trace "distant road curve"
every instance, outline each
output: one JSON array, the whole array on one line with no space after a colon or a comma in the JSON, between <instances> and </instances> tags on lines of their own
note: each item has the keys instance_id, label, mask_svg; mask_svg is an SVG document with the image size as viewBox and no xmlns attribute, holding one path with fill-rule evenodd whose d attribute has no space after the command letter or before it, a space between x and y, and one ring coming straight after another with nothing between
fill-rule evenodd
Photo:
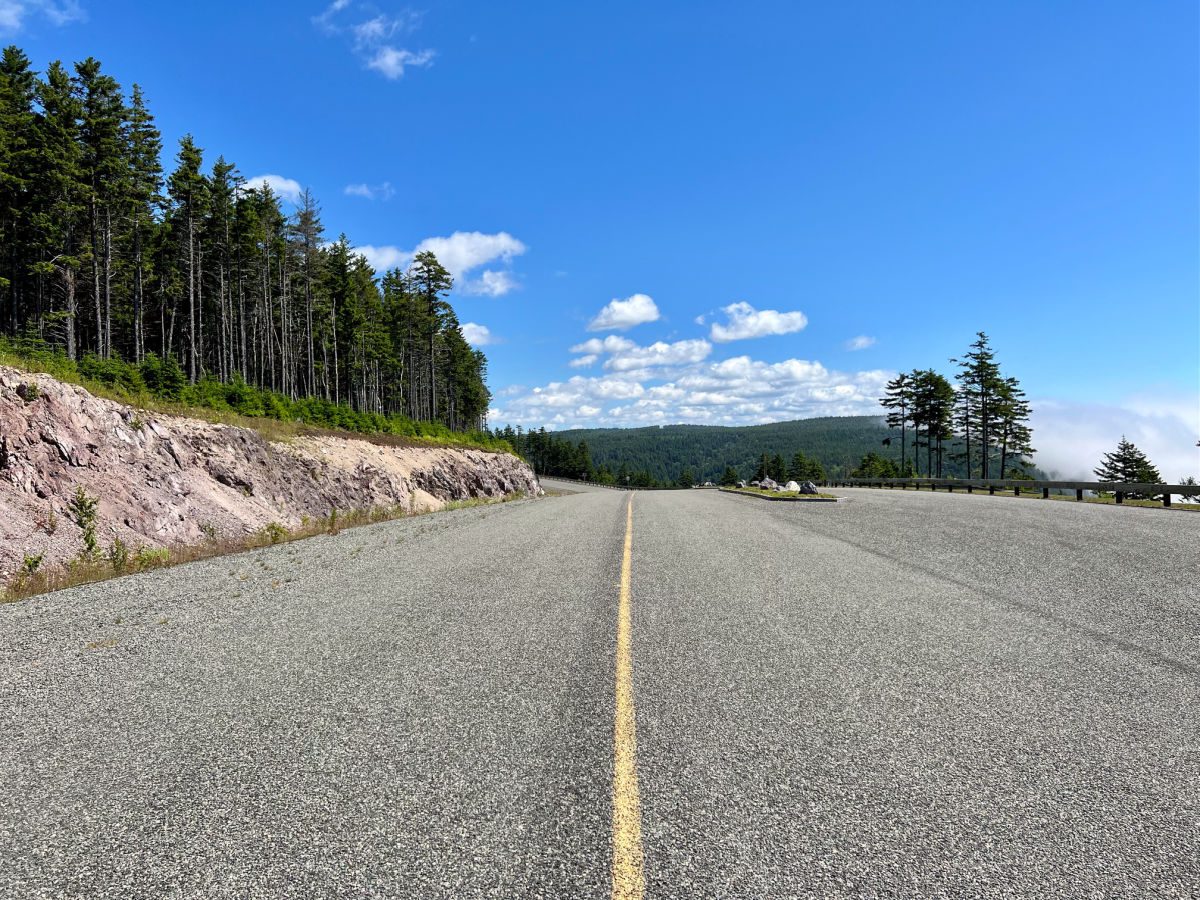
<instances>
[{"instance_id":1,"label":"distant road curve","mask_svg":"<svg viewBox=\"0 0 1200 900\"><path fill-rule=\"evenodd\" d=\"M713 491L613 492L545 479L558 496L391 522L0 606L0 897L1191 897L1200 881L1200 516L982 497L838 489L850 503L753 504Z\"/></svg>"}]
</instances>

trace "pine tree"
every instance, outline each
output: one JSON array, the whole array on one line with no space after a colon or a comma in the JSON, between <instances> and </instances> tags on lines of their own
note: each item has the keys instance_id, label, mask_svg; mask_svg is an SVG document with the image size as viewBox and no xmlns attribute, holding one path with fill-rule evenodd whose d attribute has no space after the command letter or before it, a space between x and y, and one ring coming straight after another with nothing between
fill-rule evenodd
<instances>
[{"instance_id":1,"label":"pine tree","mask_svg":"<svg viewBox=\"0 0 1200 900\"><path fill-rule=\"evenodd\" d=\"M769 477L772 462L768 454L764 452L761 456L757 467L751 480L760 482Z\"/></svg>"},{"instance_id":2,"label":"pine tree","mask_svg":"<svg viewBox=\"0 0 1200 900\"><path fill-rule=\"evenodd\" d=\"M721 477L720 482L721 486L734 486L740 480L739 475L736 469L730 465L726 465L724 472Z\"/></svg>"},{"instance_id":3,"label":"pine tree","mask_svg":"<svg viewBox=\"0 0 1200 900\"><path fill-rule=\"evenodd\" d=\"M188 375L191 382L196 383L200 369L198 358L198 299L199 263L196 231L206 206L208 184L201 172L202 152L195 144L190 134L181 139L176 168L169 180L169 192L174 205L173 223L178 229L177 243L186 278L185 290L188 306Z\"/></svg>"},{"instance_id":4,"label":"pine tree","mask_svg":"<svg viewBox=\"0 0 1200 900\"><path fill-rule=\"evenodd\" d=\"M445 295L449 293L453 283L451 275L438 261L432 252L424 251L415 255L409 274L414 290L424 305L424 326L428 341L428 377L429 393L428 418L432 420L437 419L436 362L436 340L441 327L443 314L447 306Z\"/></svg>"},{"instance_id":5,"label":"pine tree","mask_svg":"<svg viewBox=\"0 0 1200 900\"><path fill-rule=\"evenodd\" d=\"M964 439L967 474L970 478L973 472L972 447L977 448L981 478L990 478L990 461L994 438L995 405L1001 380L1000 372L987 335L981 330L965 355L960 359L951 359L959 367L956 424Z\"/></svg>"},{"instance_id":6,"label":"pine tree","mask_svg":"<svg viewBox=\"0 0 1200 900\"><path fill-rule=\"evenodd\" d=\"M914 446L918 448L923 446L926 451L926 476L931 477L941 477L945 441L952 437L951 421L955 394L953 387L942 375L930 369L916 370L910 374L911 384L911 417L915 431ZM918 473L920 460L917 453Z\"/></svg>"},{"instance_id":7,"label":"pine tree","mask_svg":"<svg viewBox=\"0 0 1200 900\"><path fill-rule=\"evenodd\" d=\"M37 151L40 163L33 187L39 201L31 218L31 227L38 245L37 258L32 267L37 274L49 278L61 296L62 312L56 312L52 301L44 320L65 344L68 358L76 360L78 324L77 274L85 251L80 238L80 219L85 206L85 186L82 179L82 153L78 128L82 109L68 73L61 63L56 61L50 65L44 82L39 83L37 91L41 111L37 121Z\"/></svg>"},{"instance_id":8,"label":"pine tree","mask_svg":"<svg viewBox=\"0 0 1200 900\"><path fill-rule=\"evenodd\" d=\"M155 215L162 205L161 136L147 108L140 85L134 84L125 132L125 156L129 166L125 195L126 213L130 225L133 278L132 289L132 359L140 362L145 356L145 332L146 278L145 248L147 236L155 227Z\"/></svg>"},{"instance_id":9,"label":"pine tree","mask_svg":"<svg viewBox=\"0 0 1200 900\"><path fill-rule=\"evenodd\" d=\"M1000 451L1000 477L1009 478L1009 460L1016 460L1015 469L1023 474L1026 463L1025 457L1031 456L1035 451L1031 444L1032 431L1028 423L1032 412L1031 407L1016 378L1004 378L997 388L995 406L996 425Z\"/></svg>"},{"instance_id":10,"label":"pine tree","mask_svg":"<svg viewBox=\"0 0 1200 900\"><path fill-rule=\"evenodd\" d=\"M1098 479L1103 482L1162 484L1162 476L1146 455L1123 435L1115 451L1105 454L1100 464L1093 470ZM1148 498L1152 496L1139 492L1131 492L1126 495L1132 498Z\"/></svg>"},{"instance_id":11,"label":"pine tree","mask_svg":"<svg viewBox=\"0 0 1200 900\"><path fill-rule=\"evenodd\" d=\"M95 331L93 338L95 352L102 357L110 356L112 308L111 292L113 207L118 203L129 168L124 152L125 109L120 86L112 77L102 73L100 61L91 57L75 65L75 85L80 98L80 139L83 151L81 160L87 195L88 224L90 240L89 256Z\"/></svg>"},{"instance_id":12,"label":"pine tree","mask_svg":"<svg viewBox=\"0 0 1200 900\"><path fill-rule=\"evenodd\" d=\"M911 419L912 392L913 388L910 375L902 373L887 383L885 395L880 401L881 406L889 410L886 421L889 428L899 428L901 433L902 468L907 466L907 429Z\"/></svg>"},{"instance_id":13,"label":"pine tree","mask_svg":"<svg viewBox=\"0 0 1200 900\"><path fill-rule=\"evenodd\" d=\"M26 261L31 253L32 227L28 198L40 161L34 104L37 92L37 81L27 56L15 46L7 46L0 58L0 289L7 297L7 303L0 304L0 324L7 320L8 330L17 333L25 309L23 299L29 287Z\"/></svg>"}]
</instances>

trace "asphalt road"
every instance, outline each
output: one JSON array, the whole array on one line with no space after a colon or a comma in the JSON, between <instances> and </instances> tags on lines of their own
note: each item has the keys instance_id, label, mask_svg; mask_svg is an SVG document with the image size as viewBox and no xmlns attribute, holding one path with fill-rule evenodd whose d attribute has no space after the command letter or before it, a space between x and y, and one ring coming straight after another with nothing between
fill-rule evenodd
<instances>
[{"instance_id":1,"label":"asphalt road","mask_svg":"<svg viewBox=\"0 0 1200 900\"><path fill-rule=\"evenodd\" d=\"M1200 880L1200 514L977 496L842 490L849 503L775 504L708 491L636 493L633 504L629 600L641 873L646 897L1197 897ZM0 606L0 897L607 897L613 889L614 669L628 493L593 491L397 521Z\"/></svg>"}]
</instances>

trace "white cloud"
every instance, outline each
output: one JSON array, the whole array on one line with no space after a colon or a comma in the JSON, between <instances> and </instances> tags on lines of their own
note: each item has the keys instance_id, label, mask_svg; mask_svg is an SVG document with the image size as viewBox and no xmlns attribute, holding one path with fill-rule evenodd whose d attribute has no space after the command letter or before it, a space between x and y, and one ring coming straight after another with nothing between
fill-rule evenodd
<instances>
[{"instance_id":1,"label":"white cloud","mask_svg":"<svg viewBox=\"0 0 1200 900\"><path fill-rule=\"evenodd\" d=\"M513 258L526 252L527 248L522 242L506 232L487 234L479 232L455 232L447 237L433 237L422 240L414 249L408 250L389 245L363 245L354 249L366 258L378 274L398 267L406 268L418 252L431 251L454 278L458 289L464 293L496 297L511 292L520 284L508 269L487 269L477 278L471 278L470 273L482 266L497 262L509 264Z\"/></svg>"},{"instance_id":2,"label":"white cloud","mask_svg":"<svg viewBox=\"0 0 1200 900\"><path fill-rule=\"evenodd\" d=\"M1033 429L1033 443L1038 451L1033 458L1035 463L1047 473L1060 475L1063 479L1096 480L1092 470L1101 462L1103 454L1114 450L1123 435L1142 450L1170 484L1189 475L1200 477L1200 450L1195 446L1200 434L1200 400L1199 396L1180 402L1167 399L1153 406L1144 398L1132 398L1117 405L1084 404L1052 400L1035 400L1030 423Z\"/></svg>"},{"instance_id":3,"label":"white cloud","mask_svg":"<svg viewBox=\"0 0 1200 900\"><path fill-rule=\"evenodd\" d=\"M80 4L74 0L65 0L58 2L51 0L0 0L0 34L14 34L20 31L31 16L40 16L54 26L61 26L86 20L87 14Z\"/></svg>"},{"instance_id":4,"label":"white cloud","mask_svg":"<svg viewBox=\"0 0 1200 900\"><path fill-rule=\"evenodd\" d=\"M374 49L366 62L367 68L377 71L390 80L396 80L402 77L408 66L420 67L428 66L434 60L435 51L428 49L417 52L386 45Z\"/></svg>"},{"instance_id":5,"label":"white cloud","mask_svg":"<svg viewBox=\"0 0 1200 900\"><path fill-rule=\"evenodd\" d=\"M570 363L578 368L593 364L605 355L605 375L597 377L578 376L538 388L509 392L493 420L536 427L627 426L689 422L704 424L753 424L825 415L879 414L877 399L893 373L883 371L835 372L815 361L792 359L769 363L744 356L709 362L712 345L703 340L655 343L644 347L612 334L604 339L593 338L572 347L571 352L585 354ZM600 412L587 416L579 413L583 407L598 407Z\"/></svg>"},{"instance_id":6,"label":"white cloud","mask_svg":"<svg viewBox=\"0 0 1200 900\"><path fill-rule=\"evenodd\" d=\"M725 342L774 335L781 335L800 331L807 326L807 317L801 312L780 312L773 310L757 310L747 302L737 302L722 308L729 320L727 324L713 323L710 332L711 339L716 342Z\"/></svg>"},{"instance_id":7,"label":"white cloud","mask_svg":"<svg viewBox=\"0 0 1200 900\"><path fill-rule=\"evenodd\" d=\"M455 232L447 237L433 237L424 239L412 250L412 255L425 251L432 251L457 280L473 269L497 260L508 262L514 257L524 254L527 248L522 242L506 232L487 234L479 232Z\"/></svg>"},{"instance_id":8,"label":"white cloud","mask_svg":"<svg viewBox=\"0 0 1200 900\"><path fill-rule=\"evenodd\" d=\"M495 343L495 338L492 334L487 326L470 322L461 325L461 329L464 337L469 344L477 347L484 346Z\"/></svg>"},{"instance_id":9,"label":"white cloud","mask_svg":"<svg viewBox=\"0 0 1200 900\"><path fill-rule=\"evenodd\" d=\"M588 331L611 330L626 330L640 324L656 321L660 318L660 313L652 298L645 294L637 293L623 300L615 298L601 310L591 321L588 326Z\"/></svg>"},{"instance_id":10,"label":"white cloud","mask_svg":"<svg viewBox=\"0 0 1200 900\"><path fill-rule=\"evenodd\" d=\"M569 362L568 365L573 368L584 368L592 366L599 359L599 355L594 353L577 357Z\"/></svg>"},{"instance_id":11,"label":"white cloud","mask_svg":"<svg viewBox=\"0 0 1200 900\"><path fill-rule=\"evenodd\" d=\"M593 364L602 355L607 355L603 368L610 371L628 373L673 366L678 367L700 362L711 353L712 345L703 339L678 341L670 343L660 341L646 346L639 345L629 339L615 335L609 335L604 338L593 338L570 347L570 352L586 354L568 364L575 368Z\"/></svg>"},{"instance_id":12,"label":"white cloud","mask_svg":"<svg viewBox=\"0 0 1200 900\"><path fill-rule=\"evenodd\" d=\"M494 297L503 296L516 288L518 283L511 273L503 270L484 270L479 278L465 281L462 286L462 290L466 293Z\"/></svg>"},{"instance_id":13,"label":"white cloud","mask_svg":"<svg viewBox=\"0 0 1200 900\"><path fill-rule=\"evenodd\" d=\"M348 196L355 196L371 200L377 199L388 200L394 196L395 191L390 181L385 181L379 184L373 185L364 183L347 184L344 189L344 194Z\"/></svg>"},{"instance_id":14,"label":"white cloud","mask_svg":"<svg viewBox=\"0 0 1200 900\"><path fill-rule=\"evenodd\" d=\"M702 314L695 317L693 321L697 325L702 326L706 324L707 314Z\"/></svg>"},{"instance_id":15,"label":"white cloud","mask_svg":"<svg viewBox=\"0 0 1200 900\"><path fill-rule=\"evenodd\" d=\"M636 344L629 339L614 335L610 335L603 338L592 338L571 347L569 352L578 353L596 354L605 353L617 353L636 348Z\"/></svg>"},{"instance_id":16,"label":"white cloud","mask_svg":"<svg viewBox=\"0 0 1200 900\"><path fill-rule=\"evenodd\" d=\"M333 0L333 2L320 14L312 18L313 24L327 33L335 33L340 29L335 25L333 21L336 16L350 5L351 0Z\"/></svg>"},{"instance_id":17,"label":"white cloud","mask_svg":"<svg viewBox=\"0 0 1200 900\"><path fill-rule=\"evenodd\" d=\"M615 371L630 371L663 366L678 366L702 361L711 353L712 347L706 340L698 339L668 343L660 341L644 347L635 346L613 354L605 363L605 368Z\"/></svg>"},{"instance_id":18,"label":"white cloud","mask_svg":"<svg viewBox=\"0 0 1200 900\"><path fill-rule=\"evenodd\" d=\"M293 203L299 203L304 190L298 181L275 174L264 174L247 179L242 186L242 190L261 190L264 186L269 188L276 195L288 200Z\"/></svg>"},{"instance_id":19,"label":"white cloud","mask_svg":"<svg viewBox=\"0 0 1200 900\"><path fill-rule=\"evenodd\" d=\"M419 20L419 14L410 11L398 16L392 16L381 14L353 25L350 29L356 45L360 47L374 45L390 39L394 34L415 30Z\"/></svg>"},{"instance_id":20,"label":"white cloud","mask_svg":"<svg viewBox=\"0 0 1200 900\"><path fill-rule=\"evenodd\" d=\"M870 336L860 335L851 339L846 342L846 349L853 351L868 349L876 344L876 338Z\"/></svg>"},{"instance_id":21,"label":"white cloud","mask_svg":"<svg viewBox=\"0 0 1200 900\"><path fill-rule=\"evenodd\" d=\"M347 35L354 52L363 62L366 67L380 73L390 80L397 80L403 76L406 68L411 66L422 67L430 65L436 54L431 48L413 52L389 42L396 34L416 30L420 15L410 11L397 16L380 14L368 3L357 4L360 14L369 16L348 24L341 14L352 6L352 0L335 0L320 14L312 18L313 24L326 35Z\"/></svg>"}]
</instances>

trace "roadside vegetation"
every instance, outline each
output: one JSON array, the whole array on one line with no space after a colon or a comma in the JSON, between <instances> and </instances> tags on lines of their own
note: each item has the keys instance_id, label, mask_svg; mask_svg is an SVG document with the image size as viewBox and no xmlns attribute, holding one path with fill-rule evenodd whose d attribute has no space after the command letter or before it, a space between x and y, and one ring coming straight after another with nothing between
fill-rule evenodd
<instances>
[{"instance_id":1,"label":"roadside vegetation","mask_svg":"<svg viewBox=\"0 0 1200 900\"><path fill-rule=\"evenodd\" d=\"M367 412L319 398L291 398L284 394L252 386L236 374L228 383L206 375L192 385L174 357L163 359L150 352L138 365L113 356L106 360L89 353L76 363L62 351L35 340L13 340L0 337L0 364L34 373L44 373L64 382L82 386L92 394L155 413L194 418L255 429L271 440L284 440L299 433L342 432L370 439L383 437L403 439L386 443L474 448L498 452L513 452L511 445L483 430L456 433L441 423L414 421L402 415Z\"/></svg>"},{"instance_id":2,"label":"roadside vegetation","mask_svg":"<svg viewBox=\"0 0 1200 900\"><path fill-rule=\"evenodd\" d=\"M817 500L836 500L840 498L836 495L822 492L814 494L804 494L797 491L777 491L748 486L743 488L735 486L731 487L722 487L723 491L729 493L737 493L768 497L773 499L782 500L806 501Z\"/></svg>"},{"instance_id":3,"label":"roadside vegetation","mask_svg":"<svg viewBox=\"0 0 1200 900\"><path fill-rule=\"evenodd\" d=\"M86 524L81 527L83 548L78 556L58 566L43 566L43 556L27 556L21 569L4 588L0 602L14 602L36 595L122 576L299 540L323 534L337 535L341 530L380 522L441 512L496 504L527 498L525 494L515 493L499 498L478 498L448 502L438 510L408 512L399 507L377 507L365 510L333 511L328 517L304 518L299 526L291 528L272 521L256 532L237 536L221 536L211 529L205 529L206 539L201 543L154 548L143 545L128 546L118 537L105 549L97 545L94 530L94 512L91 519L83 518L92 525L90 541ZM76 499L94 511L96 500L80 489ZM73 501L73 510L79 508Z\"/></svg>"}]
</instances>

